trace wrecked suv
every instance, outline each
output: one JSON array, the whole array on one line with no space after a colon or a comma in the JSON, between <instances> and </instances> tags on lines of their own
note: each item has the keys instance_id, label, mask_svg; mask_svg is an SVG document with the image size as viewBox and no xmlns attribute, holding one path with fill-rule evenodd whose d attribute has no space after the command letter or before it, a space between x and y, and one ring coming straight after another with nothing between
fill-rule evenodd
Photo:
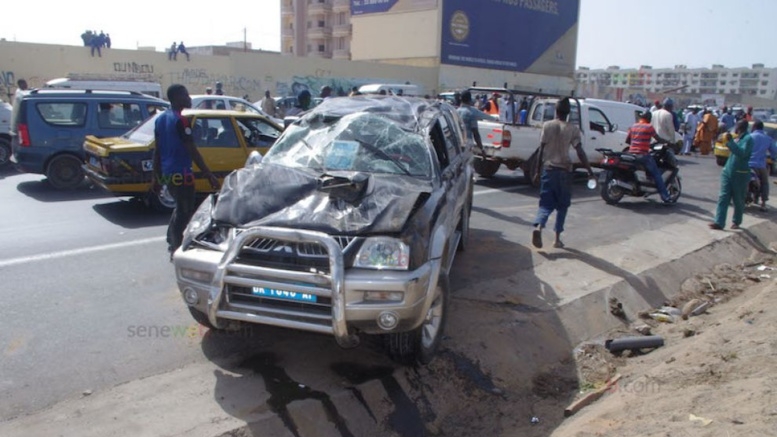
<instances>
[{"instance_id":1,"label":"wrecked suv","mask_svg":"<svg viewBox=\"0 0 777 437\"><path fill-rule=\"evenodd\" d=\"M451 105L414 98L361 96L329 99L290 125L260 162L235 171L224 180L221 192L204 200L185 230L183 246L173 255L179 289L195 321L212 328L226 328L233 320L331 334L342 348L357 346L360 334L383 334L389 354L400 361L429 363L440 341L450 299L448 274L457 251L466 248L473 191L472 153L465 146L461 121Z\"/></svg>"}]
</instances>

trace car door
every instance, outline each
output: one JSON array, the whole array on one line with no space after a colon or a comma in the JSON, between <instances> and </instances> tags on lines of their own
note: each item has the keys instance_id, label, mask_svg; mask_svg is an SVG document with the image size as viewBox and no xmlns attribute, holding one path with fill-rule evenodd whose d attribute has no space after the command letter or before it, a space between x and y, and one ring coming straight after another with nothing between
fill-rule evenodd
<instances>
[{"instance_id":1,"label":"car door","mask_svg":"<svg viewBox=\"0 0 777 437\"><path fill-rule=\"evenodd\" d=\"M448 239L452 238L459 219L462 206L465 200L464 191L464 180L460 177L464 164L460 146L453 136L450 122L443 116L439 116L432 130L432 140L439 163L441 174L441 184L444 191L444 201L441 208L438 220L438 226L442 226Z\"/></svg>"},{"instance_id":2,"label":"car door","mask_svg":"<svg viewBox=\"0 0 777 437\"><path fill-rule=\"evenodd\" d=\"M241 136L237 135L236 127L231 116L199 116L192 123L192 133L195 144L212 173L218 178L222 179L233 170L243 166L247 157L246 148ZM197 191L205 192L212 191L208 183L202 176L198 169L195 169Z\"/></svg>"}]
</instances>

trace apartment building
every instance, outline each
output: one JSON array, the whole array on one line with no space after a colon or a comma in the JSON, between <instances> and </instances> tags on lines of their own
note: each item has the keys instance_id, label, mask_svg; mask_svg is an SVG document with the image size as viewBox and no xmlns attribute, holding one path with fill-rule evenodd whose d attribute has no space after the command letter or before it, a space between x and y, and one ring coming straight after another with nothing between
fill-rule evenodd
<instances>
[{"instance_id":1,"label":"apartment building","mask_svg":"<svg viewBox=\"0 0 777 437\"><path fill-rule=\"evenodd\" d=\"M351 59L350 45L352 32L350 18L350 0L281 0L281 51L285 55L347 60Z\"/></svg>"},{"instance_id":2,"label":"apartment building","mask_svg":"<svg viewBox=\"0 0 777 437\"><path fill-rule=\"evenodd\" d=\"M699 94L707 94L752 96L767 99L777 99L777 68L767 68L762 64L754 64L750 67L729 68L716 64L709 68L688 68L684 65L677 65L673 68L653 68L647 64L636 68L621 68L617 66L611 66L604 69L590 69L586 67L579 67L574 74L578 85L587 86L593 85L619 89L638 90L648 93Z\"/></svg>"}]
</instances>

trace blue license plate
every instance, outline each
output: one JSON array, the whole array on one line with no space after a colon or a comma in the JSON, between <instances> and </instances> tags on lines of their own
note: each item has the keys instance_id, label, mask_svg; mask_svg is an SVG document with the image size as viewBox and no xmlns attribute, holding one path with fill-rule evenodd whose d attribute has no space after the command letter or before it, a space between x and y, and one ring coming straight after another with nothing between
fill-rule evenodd
<instances>
[{"instance_id":1,"label":"blue license plate","mask_svg":"<svg viewBox=\"0 0 777 437\"><path fill-rule=\"evenodd\" d=\"M259 296L284 300L288 300L314 303L317 302L317 296L312 294L287 291L261 287L252 287L252 295Z\"/></svg>"}]
</instances>

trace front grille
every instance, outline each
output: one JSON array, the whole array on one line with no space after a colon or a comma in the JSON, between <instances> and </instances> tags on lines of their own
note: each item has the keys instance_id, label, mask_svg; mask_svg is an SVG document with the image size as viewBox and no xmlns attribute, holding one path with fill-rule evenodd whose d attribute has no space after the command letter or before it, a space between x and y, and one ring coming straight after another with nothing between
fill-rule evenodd
<instances>
[{"instance_id":1,"label":"front grille","mask_svg":"<svg viewBox=\"0 0 777 437\"><path fill-rule=\"evenodd\" d=\"M224 292L226 296L226 303L232 310L245 311L278 319L290 320L325 326L330 326L332 322L332 278L329 254L325 245L314 241L299 242L272 238L258 237L247 241L229 265L224 280ZM354 241L356 237L346 236L335 236L334 239L344 252ZM300 299L300 294L315 295L315 302ZM297 292L296 297L290 295Z\"/></svg>"}]
</instances>

